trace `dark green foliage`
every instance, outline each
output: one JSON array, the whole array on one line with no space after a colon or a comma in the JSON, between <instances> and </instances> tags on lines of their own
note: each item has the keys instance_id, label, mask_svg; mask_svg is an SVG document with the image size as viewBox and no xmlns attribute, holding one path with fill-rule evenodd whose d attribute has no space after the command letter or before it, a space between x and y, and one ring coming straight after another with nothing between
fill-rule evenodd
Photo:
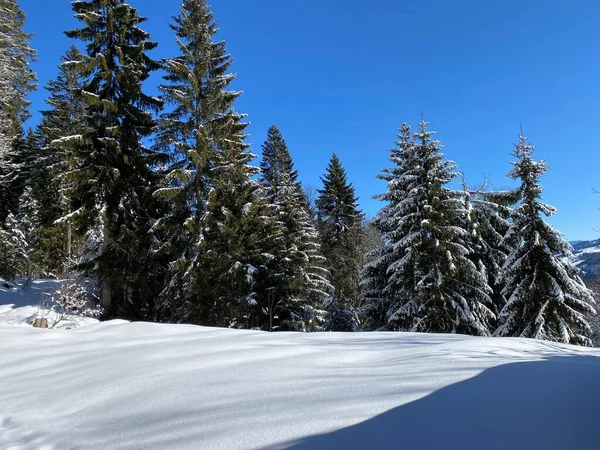
<instances>
[{"instance_id":1,"label":"dark green foliage","mask_svg":"<svg viewBox=\"0 0 600 450\"><path fill-rule=\"evenodd\" d=\"M166 204L167 212L157 224L159 251L172 260L170 281L161 296L160 312L166 319L210 325L245 327L260 326L260 285L269 259L262 250L273 231L258 184L251 179L259 170L248 165L254 157L249 151L245 139L246 122L243 115L235 112L234 103L241 93L227 90L236 75L228 73L232 60L226 51L225 42L216 42L217 25L205 0L185 0L172 26L181 54L165 61L165 82L160 88L164 99L172 109L161 116L156 148L172 155L163 186L154 194Z\"/></svg>"},{"instance_id":2,"label":"dark green foliage","mask_svg":"<svg viewBox=\"0 0 600 450\"><path fill-rule=\"evenodd\" d=\"M515 204L515 191L486 191L482 189L470 193L465 187L463 193L468 215L465 227L469 233L470 243L469 247L471 251L469 258L477 266L479 271L486 276L487 282L492 289L491 297L493 304L493 311L496 318L507 301L502 293L504 286L502 279L502 271L507 255L514 247L514 243L504 238L509 228L510 206ZM494 322L492 328L496 327Z\"/></svg>"},{"instance_id":3,"label":"dark green foliage","mask_svg":"<svg viewBox=\"0 0 600 450\"><path fill-rule=\"evenodd\" d=\"M327 317L326 328L335 331L354 331L358 326L356 316L360 291L359 278L359 273L362 266L362 214L359 209L353 186L347 180L347 175L338 157L334 153L329 164L325 175L322 179L324 189L318 190L319 196L316 202L317 207L318 229L320 237L322 254L326 258L332 284L335 290L335 294L329 301L326 308L328 313Z\"/></svg>"},{"instance_id":4,"label":"dark green foliage","mask_svg":"<svg viewBox=\"0 0 600 450\"><path fill-rule=\"evenodd\" d=\"M371 313L380 314L382 307L390 305L387 314L387 327L394 329L430 332L444 332L490 335L490 323L494 317L491 307L490 289L485 278L469 258L470 253L468 232L464 227L467 213L461 193L448 189L445 185L457 177L453 162L444 161L440 142L430 139L433 133L427 130L427 122L421 122L417 133L412 136L408 125L402 126L396 148L392 150L390 160L396 165L379 176L388 183L388 192L377 197L387 202L375 222L382 232L385 244L375 260L368 264L364 272L365 297L376 304Z\"/></svg>"},{"instance_id":5,"label":"dark green foliage","mask_svg":"<svg viewBox=\"0 0 600 450\"><path fill-rule=\"evenodd\" d=\"M101 301L108 314L123 311L148 311L153 298L154 277L158 275L149 252L151 236L149 232L158 208L151 196L159 178L151 169L164 159L162 154L146 149L142 140L153 132L155 124L152 114L159 110L162 102L143 93L142 84L159 65L146 54L157 46L139 26L145 19L138 16L137 11L122 0L73 1L72 6L76 18L83 22L83 27L66 32L69 37L86 42L86 55L70 64L85 80L82 87L76 94L85 114L82 133L68 134L53 142L72 156L72 207L79 225L85 229L100 227L103 235L102 252L98 257L88 262L89 269L98 276L102 290Z\"/></svg>"},{"instance_id":6,"label":"dark green foliage","mask_svg":"<svg viewBox=\"0 0 600 450\"><path fill-rule=\"evenodd\" d=\"M29 47L32 34L25 33L24 28L26 17L18 4L17 0L1 0L0 5L0 133L10 140L18 135L22 129L22 125L30 116L29 107L30 103L26 98L28 94L37 88L37 77L31 66L36 59L36 51Z\"/></svg>"},{"instance_id":7,"label":"dark green foliage","mask_svg":"<svg viewBox=\"0 0 600 450\"><path fill-rule=\"evenodd\" d=\"M266 250L273 258L271 265L271 281L267 297L268 301L265 308L269 316L269 330L278 327L296 327L298 323L304 330L318 329L323 319L322 307L324 302L334 290L328 280L328 272L324 266L325 262L320 250L317 231L308 211L307 199L304 193L287 146L278 128L273 125L268 131L267 139L262 147L261 180L270 209L270 214L276 218L276 230L272 248Z\"/></svg>"},{"instance_id":8,"label":"dark green foliage","mask_svg":"<svg viewBox=\"0 0 600 450\"><path fill-rule=\"evenodd\" d=\"M542 188L539 181L547 169L545 162L532 160L534 146L527 144L527 138L521 135L515 147L513 169L508 176L520 182L519 192L520 202L511 214L511 223L505 239L516 243L508 256L503 269L504 295L508 301L499 315L500 325L496 332L497 336L514 336L535 338L591 346L591 340L585 335L591 332L584 314L594 313L592 295L578 275L578 269L569 262L573 250L559 233L544 221L543 216L553 215L556 211L553 207L541 202Z\"/></svg>"},{"instance_id":9,"label":"dark green foliage","mask_svg":"<svg viewBox=\"0 0 600 450\"><path fill-rule=\"evenodd\" d=\"M38 205L36 214L36 236L32 246L36 251L36 255L31 258L44 274L63 275L74 263L83 238L82 233L78 233L71 220L60 220L72 213L71 198L73 183L72 175L75 162L75 156L71 147L63 144L61 138L80 134L84 132L84 105L78 93L84 82L74 63L82 60L83 56L76 47L72 46L61 58L58 75L55 80L50 80L46 88L49 95L46 102L50 108L42 112L42 120L36 131L38 149L35 162L36 176L30 181L32 197Z\"/></svg>"},{"instance_id":10,"label":"dark green foliage","mask_svg":"<svg viewBox=\"0 0 600 450\"><path fill-rule=\"evenodd\" d=\"M31 35L24 32L25 15L19 6L16 0L3 0L0 4L0 224L4 221L9 213L15 214L17 209L19 196L23 191L22 185L23 176L19 173L26 168L23 164L25 156L23 150L23 124L30 116L29 107L30 103L26 98L29 93L36 89L36 76L31 66L35 59L36 52L29 45Z\"/></svg>"},{"instance_id":11,"label":"dark green foliage","mask_svg":"<svg viewBox=\"0 0 600 450\"><path fill-rule=\"evenodd\" d=\"M5 219L3 223L0 227L0 278L7 280L11 280L18 275L24 275L28 272L29 253L29 249L24 230L24 224L19 221L11 212Z\"/></svg>"}]
</instances>

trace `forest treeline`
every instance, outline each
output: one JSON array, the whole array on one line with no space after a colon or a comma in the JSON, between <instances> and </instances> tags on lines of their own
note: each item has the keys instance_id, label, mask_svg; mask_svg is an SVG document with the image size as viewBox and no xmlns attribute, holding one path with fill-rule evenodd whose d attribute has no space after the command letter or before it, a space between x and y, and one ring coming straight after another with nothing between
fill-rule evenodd
<instances>
[{"instance_id":1,"label":"forest treeline","mask_svg":"<svg viewBox=\"0 0 600 450\"><path fill-rule=\"evenodd\" d=\"M518 336L589 345L589 326L584 317L594 312L592 296L569 261L571 246L543 219L556 211L541 201L544 162L533 159L534 148L523 135L514 147L511 176L518 184L514 190L469 189L464 178L460 189L458 166L446 159L425 120L413 127L402 123L386 169L378 177L387 183L387 191L378 197L384 206L373 221L366 221L340 158L333 154L316 193L303 187L282 132L274 125L268 130L258 165L246 141L247 118L234 107L241 93L229 88L235 77L225 42L216 39L217 24L205 0L184 0L170 27L179 52L159 62L148 55L157 45L143 29L144 18L124 0L74 0L72 10L80 25L65 34L74 40L59 63L57 76L45 86L48 96L40 121L31 129L24 129L32 108L26 98L38 82L31 66L37 56L24 29L25 16L16 0L0 0L0 276L7 280L17 277L58 277L87 288L76 292L101 305L103 317L269 330L402 330L496 336ZM155 70L163 74L158 97L145 92L145 83Z\"/></svg>"}]
</instances>

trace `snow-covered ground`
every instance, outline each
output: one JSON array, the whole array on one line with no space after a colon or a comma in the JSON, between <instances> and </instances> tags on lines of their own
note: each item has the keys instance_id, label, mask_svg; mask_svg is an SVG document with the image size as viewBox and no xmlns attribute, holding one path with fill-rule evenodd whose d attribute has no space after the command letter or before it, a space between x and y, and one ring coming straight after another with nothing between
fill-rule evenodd
<instances>
[{"instance_id":1,"label":"snow-covered ground","mask_svg":"<svg viewBox=\"0 0 600 450\"><path fill-rule=\"evenodd\" d=\"M61 285L61 281L53 280L38 280L13 283L11 288L6 287L4 280L0 279L0 324L6 324L18 326L31 326L35 318L46 318L49 326L55 329L71 329L98 323L98 320L87 317L80 317L65 313L56 301Z\"/></svg>"},{"instance_id":2,"label":"snow-covered ground","mask_svg":"<svg viewBox=\"0 0 600 450\"><path fill-rule=\"evenodd\" d=\"M487 450L496 449L600 449L600 351L525 339L476 338L457 335L431 335L407 333L270 333L185 326L111 321L68 330L46 330L14 325L18 307L2 307L0 314L0 449L247 449L251 448L338 449L374 449L378 448ZM0 303L15 293L1 292Z\"/></svg>"}]
</instances>

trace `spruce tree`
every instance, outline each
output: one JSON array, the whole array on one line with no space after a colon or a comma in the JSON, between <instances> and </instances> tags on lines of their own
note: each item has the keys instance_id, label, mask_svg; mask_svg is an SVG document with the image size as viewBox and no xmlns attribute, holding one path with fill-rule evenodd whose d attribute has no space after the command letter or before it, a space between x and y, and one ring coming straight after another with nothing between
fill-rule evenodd
<instances>
[{"instance_id":1,"label":"spruce tree","mask_svg":"<svg viewBox=\"0 0 600 450\"><path fill-rule=\"evenodd\" d=\"M320 253L317 230L308 210L307 200L305 196L286 143L277 127L273 126L268 131L267 139L262 147L261 180L271 211L271 215L276 218L276 237L272 247L269 251L273 258L268 291L266 310L269 317L269 329L273 330L276 326L293 327L298 324L305 330L320 328L323 321L323 304L333 292L333 288L328 280L328 272L325 267L325 259Z\"/></svg>"},{"instance_id":2,"label":"spruce tree","mask_svg":"<svg viewBox=\"0 0 600 450\"><path fill-rule=\"evenodd\" d=\"M470 258L480 268L480 272L486 276L488 285L492 288L493 313L497 317L506 303L503 293L502 271L507 256L514 247L514 240L504 239L510 225L509 220L511 206L518 201L518 192L509 190L501 191L488 191L481 189L471 193L466 193L465 199L469 204L471 247L472 252Z\"/></svg>"},{"instance_id":3,"label":"spruce tree","mask_svg":"<svg viewBox=\"0 0 600 450\"><path fill-rule=\"evenodd\" d=\"M511 223L505 239L515 240L516 244L508 256L503 269L504 292L507 302L500 314L500 325L495 335L525 337L591 346L591 340L585 335L591 332L584 314L594 313L592 295L578 275L578 269L569 262L573 250L561 234L544 221L543 216L550 216L556 213L555 208L541 201L543 190L539 180L548 168L544 161L535 161L532 156L535 147L527 143L527 137L519 135L519 143L515 145L513 168L508 176L519 181L520 204L511 212Z\"/></svg>"},{"instance_id":4,"label":"spruce tree","mask_svg":"<svg viewBox=\"0 0 600 450\"><path fill-rule=\"evenodd\" d=\"M160 86L163 98L171 108L161 116L156 145L158 149L170 153L171 159L164 184L155 194L167 204L167 212L156 225L160 251L171 259L172 272L169 283L161 296L161 313L169 320L181 320L201 324L247 327L260 326L259 287L268 259L261 250L269 238L270 222L258 183L253 178L259 170L249 165L254 157L245 142L246 117L234 111L234 103L241 93L228 89L236 75L228 72L232 62L224 41L214 40L218 28L210 9L204 0L185 0L172 26L181 55L164 61L165 83Z\"/></svg>"},{"instance_id":5,"label":"spruce tree","mask_svg":"<svg viewBox=\"0 0 600 450\"><path fill-rule=\"evenodd\" d=\"M378 213L372 224L381 234L384 245L373 248L366 256L366 262L361 273L362 300L363 306L361 314L365 329L373 330L393 328L389 323L389 317L392 312L392 305L396 305L401 301L400 296L402 291L406 291L410 295L414 286L409 282L402 290L397 286L392 290L389 284L391 274L389 269L394 258L401 260L402 256L411 258L413 254L412 249L408 248L399 254L395 254L393 245L398 224L394 217L401 218L404 212L399 212L402 202L412 187L408 183L406 176L410 165L414 163L412 135L411 128L404 122L399 131L395 149L391 149L389 159L395 166L391 168L384 169L379 178L387 182L389 188L388 193L374 197L387 203ZM408 262L400 269L405 280L409 280L412 276L412 262Z\"/></svg>"},{"instance_id":6,"label":"spruce tree","mask_svg":"<svg viewBox=\"0 0 600 450\"><path fill-rule=\"evenodd\" d=\"M334 154L331 159L323 179L323 189L318 190L319 195L316 201L317 211L317 222L321 245L321 251L326 260L335 294L326 305L327 313L326 328L333 331L351 331L356 330L358 323L357 319L358 301L360 293L359 274L362 267L361 241L362 223L363 216L359 209L353 186L347 180L347 176L339 158Z\"/></svg>"},{"instance_id":7,"label":"spruce tree","mask_svg":"<svg viewBox=\"0 0 600 450\"><path fill-rule=\"evenodd\" d=\"M86 231L98 226L102 231L102 250L99 256L88 262L89 268L99 279L101 287L101 304L108 313L122 312L137 317L148 311L155 296L157 269L153 267L150 252L150 227L153 223L157 208L151 194L157 184L158 179L152 168L161 162L163 155L145 148L143 140L153 132L155 125L153 114L161 108L161 101L145 94L142 88L143 83L160 65L146 54L157 46L139 26L144 20L135 9L122 0L73 1L72 6L76 18L83 23L81 28L66 32L67 36L86 42L86 54L78 61L67 62L86 79L77 94L85 114L82 132L63 136L53 142L73 156L73 187L71 196L74 215Z\"/></svg>"},{"instance_id":8,"label":"spruce tree","mask_svg":"<svg viewBox=\"0 0 600 450\"><path fill-rule=\"evenodd\" d=\"M31 35L23 30L26 17L16 0L0 0L0 224L10 212L15 213L18 206L18 198L23 189L18 189L17 185L23 182L17 179L24 168L19 160L23 157L19 154L22 148L20 140L23 136L23 123L30 117L29 108L30 103L27 99L27 95L36 88L36 76L30 64L35 61L36 52L30 46Z\"/></svg>"},{"instance_id":9,"label":"spruce tree","mask_svg":"<svg viewBox=\"0 0 600 450\"><path fill-rule=\"evenodd\" d=\"M423 121L419 124L419 131L412 136L408 125L402 126L396 148L391 151L390 159L396 166L387 170L379 177L388 183L388 192L376 197L388 203L378 215L376 222L383 234L385 246L379 257L366 268L364 275L368 293L380 302L382 298L391 305L387 312L388 328L427 332L445 332L484 335L490 335L490 322L494 317L491 307L490 289L485 278L470 259L468 232L463 226L467 212L460 192L453 191L445 185L457 177L454 162L444 161L440 142L430 138L434 133L427 130L427 123Z\"/></svg>"},{"instance_id":10,"label":"spruce tree","mask_svg":"<svg viewBox=\"0 0 600 450\"><path fill-rule=\"evenodd\" d=\"M361 326L361 330L370 331L387 329L388 319L388 312L391 306L392 300L385 290L387 282L387 260L384 256L389 254L390 248L385 245L381 225L375 219L363 224L364 247L363 252L363 264L359 275L359 279L361 292L359 300L359 318Z\"/></svg>"},{"instance_id":11,"label":"spruce tree","mask_svg":"<svg viewBox=\"0 0 600 450\"><path fill-rule=\"evenodd\" d=\"M267 299L267 285L272 268L272 259L264 250L271 248L277 232L258 183L251 178L259 171L248 164L254 156L245 150L245 146L238 145L222 153L222 164L215 166L213 185L207 202L204 235L196 275L196 283L203 298L199 305L204 323L233 327L265 327L265 317L262 311Z\"/></svg>"},{"instance_id":12,"label":"spruce tree","mask_svg":"<svg viewBox=\"0 0 600 450\"><path fill-rule=\"evenodd\" d=\"M16 0L0 0L0 247L0 275L9 278L22 273L27 256L27 244L22 226L17 217L19 210L19 199L24 190L24 178L28 168L25 164L28 157L26 144L24 141L23 124L30 116L27 95L36 88L36 76L30 64L35 60L36 52L29 46L31 36L23 30L26 17Z\"/></svg>"},{"instance_id":13,"label":"spruce tree","mask_svg":"<svg viewBox=\"0 0 600 450\"><path fill-rule=\"evenodd\" d=\"M5 219L2 227L0 227L0 278L10 281L18 275L25 275L27 271L29 256L29 245L26 238L24 226L13 213L9 213Z\"/></svg>"},{"instance_id":14,"label":"spruce tree","mask_svg":"<svg viewBox=\"0 0 600 450\"><path fill-rule=\"evenodd\" d=\"M50 109L42 111L42 119L38 129L41 149L39 153L38 164L39 181L34 187L34 195L42 209L39 214L41 241L46 267L55 273L66 272L76 260L82 237L70 215L73 211L71 199L74 183L73 173L76 157L72 147L64 145L62 137L77 136L84 133L85 111L80 91L83 87L84 80L77 64L83 59L83 55L75 46L71 46L62 57L57 78L49 81L46 87L48 94L47 104Z\"/></svg>"}]
</instances>

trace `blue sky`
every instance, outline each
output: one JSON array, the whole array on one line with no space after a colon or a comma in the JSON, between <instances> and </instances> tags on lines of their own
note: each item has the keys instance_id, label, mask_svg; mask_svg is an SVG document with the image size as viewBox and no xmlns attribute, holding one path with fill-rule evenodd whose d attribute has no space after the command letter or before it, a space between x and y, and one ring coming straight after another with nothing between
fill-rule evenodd
<instances>
[{"instance_id":1,"label":"blue sky","mask_svg":"<svg viewBox=\"0 0 600 450\"><path fill-rule=\"evenodd\" d=\"M374 175L388 165L387 156L401 122L417 123L422 111L444 145L446 156L456 161L472 186L487 178L492 189L514 186L506 176L521 122L525 133L537 147L536 157L548 162L549 171L543 179L545 200L560 211L550 222L570 239L600 238L600 194L593 194L600 186L600 4L597 0L506 0L493 2L477 0L365 1L351 0L213 0L213 7L222 34L235 61L232 70L239 74L233 88L245 91L236 108L249 115L252 148L258 155L269 125L277 124L287 140L302 180L316 187L333 151L342 159L366 213L373 217L381 205L370 197L386 188ZM26 29L34 33L33 46L40 52L36 66L41 86L56 75L56 64L71 42L61 32L78 25L71 15L70 0L19 0L28 18ZM154 58L173 56L176 50L168 23L179 8L179 0L129 0L148 20L144 27L160 45L153 53ZM43 109L44 90L32 94L33 110ZM151 92L160 80L157 75L147 86Z\"/></svg>"}]
</instances>

